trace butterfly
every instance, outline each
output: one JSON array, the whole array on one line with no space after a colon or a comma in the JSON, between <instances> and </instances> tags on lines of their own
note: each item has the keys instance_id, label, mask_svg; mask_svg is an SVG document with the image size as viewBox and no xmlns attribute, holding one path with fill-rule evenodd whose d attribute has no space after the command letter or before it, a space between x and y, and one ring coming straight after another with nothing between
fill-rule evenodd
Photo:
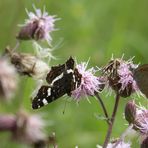
<instances>
[{"instance_id":1,"label":"butterfly","mask_svg":"<svg viewBox=\"0 0 148 148\"><path fill-rule=\"evenodd\" d=\"M81 80L82 75L79 73L77 68L75 68L75 62L73 58L71 56L64 64L56 66L51 67L51 69L47 75L46 78L46 80L49 85L44 85L39 89L37 94L35 98L33 99L32 104L32 108L35 109L41 108L43 106L56 100L66 94L69 96L71 96L71 92L80 86Z\"/></svg>"},{"instance_id":2,"label":"butterfly","mask_svg":"<svg viewBox=\"0 0 148 148\"><path fill-rule=\"evenodd\" d=\"M139 88L144 95L145 93L145 95L148 99L148 64L146 64L138 66L138 68L136 68L133 75L135 80L136 80L136 82Z\"/></svg>"}]
</instances>

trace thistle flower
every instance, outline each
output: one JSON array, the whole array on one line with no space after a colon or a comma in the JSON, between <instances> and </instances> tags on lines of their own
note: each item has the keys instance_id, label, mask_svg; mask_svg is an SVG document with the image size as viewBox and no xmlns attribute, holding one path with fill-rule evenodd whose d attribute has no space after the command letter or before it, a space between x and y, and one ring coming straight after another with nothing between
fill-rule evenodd
<instances>
[{"instance_id":1,"label":"thistle flower","mask_svg":"<svg viewBox=\"0 0 148 148\"><path fill-rule=\"evenodd\" d=\"M107 147L108 148L114 148L114 147L117 148L131 148L131 144L129 143L125 143L124 141L120 141L120 143L115 147L116 143L109 143Z\"/></svg>"},{"instance_id":2,"label":"thistle flower","mask_svg":"<svg viewBox=\"0 0 148 148\"><path fill-rule=\"evenodd\" d=\"M96 73L96 71L93 67L89 69L87 69L88 63L84 62L83 63L76 65L76 69L77 68L79 73L82 75L81 82L80 86L76 89L73 91L72 92L72 97L77 100L78 100L82 97L91 96L95 95L95 92L101 91L103 88L103 78L96 77L94 74Z\"/></svg>"},{"instance_id":3,"label":"thistle flower","mask_svg":"<svg viewBox=\"0 0 148 148\"><path fill-rule=\"evenodd\" d=\"M17 71L21 74L31 76L37 79L41 79L44 78L49 70L49 68L47 64L43 61L38 58L38 57L25 53L19 53L10 51L10 49L8 48L6 48L6 51L8 55L9 55L11 59L11 63L16 67Z\"/></svg>"},{"instance_id":4,"label":"thistle flower","mask_svg":"<svg viewBox=\"0 0 148 148\"><path fill-rule=\"evenodd\" d=\"M142 136L148 135L148 110L144 108L141 108L137 109L136 119L134 125L135 125L135 129L141 133L141 137Z\"/></svg>"},{"instance_id":5,"label":"thistle flower","mask_svg":"<svg viewBox=\"0 0 148 148\"><path fill-rule=\"evenodd\" d=\"M27 8L26 11L29 18L25 20L25 23L21 29L17 37L18 39L25 40L33 39L36 40L45 39L48 43L50 46L52 39L50 33L55 30L54 25L54 24L57 19L55 17L57 16L52 16L48 14L49 13L45 11L45 7L43 11L43 12L39 9L35 8L35 6L33 6L33 7L35 11L35 13L32 12L28 12Z\"/></svg>"},{"instance_id":6,"label":"thistle flower","mask_svg":"<svg viewBox=\"0 0 148 148\"><path fill-rule=\"evenodd\" d=\"M12 135L13 139L19 142L29 144L33 144L39 141L41 141L45 139L46 137L45 133L43 132L44 126L45 128L45 123L41 116L39 115L33 114L35 115L30 115L23 111L22 113L22 111L18 113L16 117L16 127L14 131L13 129Z\"/></svg>"},{"instance_id":7,"label":"thistle flower","mask_svg":"<svg viewBox=\"0 0 148 148\"><path fill-rule=\"evenodd\" d=\"M133 77L133 73L132 70L136 68L137 68L138 65L133 64L132 59L125 61L121 58L122 59L112 59L109 63L108 65L103 68L103 72L107 77L109 84L115 92L121 94L119 95L123 97L127 97L129 96L133 93L139 91L138 87L136 83L136 82Z\"/></svg>"},{"instance_id":8,"label":"thistle flower","mask_svg":"<svg viewBox=\"0 0 148 148\"><path fill-rule=\"evenodd\" d=\"M17 84L17 74L14 67L11 65L9 63L6 58L0 58L0 94L1 98L5 98L7 101L13 97L15 90L16 92Z\"/></svg>"}]
</instances>

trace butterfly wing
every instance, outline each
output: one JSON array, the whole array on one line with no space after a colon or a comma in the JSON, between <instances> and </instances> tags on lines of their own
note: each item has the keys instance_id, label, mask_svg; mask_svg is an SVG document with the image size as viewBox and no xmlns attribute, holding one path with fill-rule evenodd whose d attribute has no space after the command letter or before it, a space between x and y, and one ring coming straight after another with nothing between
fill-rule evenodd
<instances>
[{"instance_id":1,"label":"butterfly wing","mask_svg":"<svg viewBox=\"0 0 148 148\"><path fill-rule=\"evenodd\" d=\"M71 96L71 92L80 86L81 80L82 75L77 71L79 70L75 68L73 73L71 75L71 82L68 83L70 83L70 87L68 91L67 92L68 95Z\"/></svg>"},{"instance_id":2,"label":"butterfly wing","mask_svg":"<svg viewBox=\"0 0 148 148\"><path fill-rule=\"evenodd\" d=\"M46 77L46 81L49 83L47 84L54 85L54 83L60 79L62 78L65 73L70 72L71 69L71 72L74 68L74 60L70 57L66 62L65 64L60 65L51 67L51 69L49 73L48 73Z\"/></svg>"},{"instance_id":3,"label":"butterfly wing","mask_svg":"<svg viewBox=\"0 0 148 148\"><path fill-rule=\"evenodd\" d=\"M62 78L55 82L53 86L45 86L47 85L41 86L41 87L38 92L35 98L33 99L32 104L32 108L35 109L41 108L43 106L47 105L47 104L52 102L63 96L65 93L66 95L66 84L65 86L66 80L64 76Z\"/></svg>"},{"instance_id":4,"label":"butterfly wing","mask_svg":"<svg viewBox=\"0 0 148 148\"><path fill-rule=\"evenodd\" d=\"M139 88L144 95L145 93L145 95L148 99L148 64L146 64L139 66L134 72L134 78L136 81Z\"/></svg>"}]
</instances>

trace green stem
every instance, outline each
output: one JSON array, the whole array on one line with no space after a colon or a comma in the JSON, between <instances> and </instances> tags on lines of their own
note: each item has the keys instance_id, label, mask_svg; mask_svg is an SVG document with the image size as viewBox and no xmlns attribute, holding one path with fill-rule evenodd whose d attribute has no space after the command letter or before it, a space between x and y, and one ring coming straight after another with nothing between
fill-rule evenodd
<instances>
[{"instance_id":1,"label":"green stem","mask_svg":"<svg viewBox=\"0 0 148 148\"><path fill-rule=\"evenodd\" d=\"M103 110L104 114L106 118L107 123L108 123L109 126L110 124L110 122L108 114L105 106L101 98L97 92L95 94L96 97L99 101Z\"/></svg>"},{"instance_id":2,"label":"green stem","mask_svg":"<svg viewBox=\"0 0 148 148\"><path fill-rule=\"evenodd\" d=\"M109 126L107 134L103 145L103 148L106 148L109 142L112 131L113 126L116 115L116 114L118 107L120 96L118 93L116 96L116 99L113 111L111 118L111 120L109 121L111 121Z\"/></svg>"}]
</instances>

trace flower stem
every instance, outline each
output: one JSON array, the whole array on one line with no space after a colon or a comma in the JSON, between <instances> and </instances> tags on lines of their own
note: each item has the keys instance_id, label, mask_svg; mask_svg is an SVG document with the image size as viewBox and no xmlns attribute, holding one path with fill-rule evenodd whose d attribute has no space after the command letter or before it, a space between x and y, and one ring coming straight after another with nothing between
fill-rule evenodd
<instances>
[{"instance_id":1,"label":"flower stem","mask_svg":"<svg viewBox=\"0 0 148 148\"><path fill-rule=\"evenodd\" d=\"M120 96L117 92L114 108L112 114L111 118L110 122L111 121L109 126L107 134L103 145L103 148L106 148L109 142L112 131L113 126L116 114L119 102Z\"/></svg>"},{"instance_id":2,"label":"flower stem","mask_svg":"<svg viewBox=\"0 0 148 148\"><path fill-rule=\"evenodd\" d=\"M101 98L97 92L95 94L96 97L99 101L104 112L105 116L107 120L106 120L109 126L110 124L110 122L108 114L105 106Z\"/></svg>"}]
</instances>

